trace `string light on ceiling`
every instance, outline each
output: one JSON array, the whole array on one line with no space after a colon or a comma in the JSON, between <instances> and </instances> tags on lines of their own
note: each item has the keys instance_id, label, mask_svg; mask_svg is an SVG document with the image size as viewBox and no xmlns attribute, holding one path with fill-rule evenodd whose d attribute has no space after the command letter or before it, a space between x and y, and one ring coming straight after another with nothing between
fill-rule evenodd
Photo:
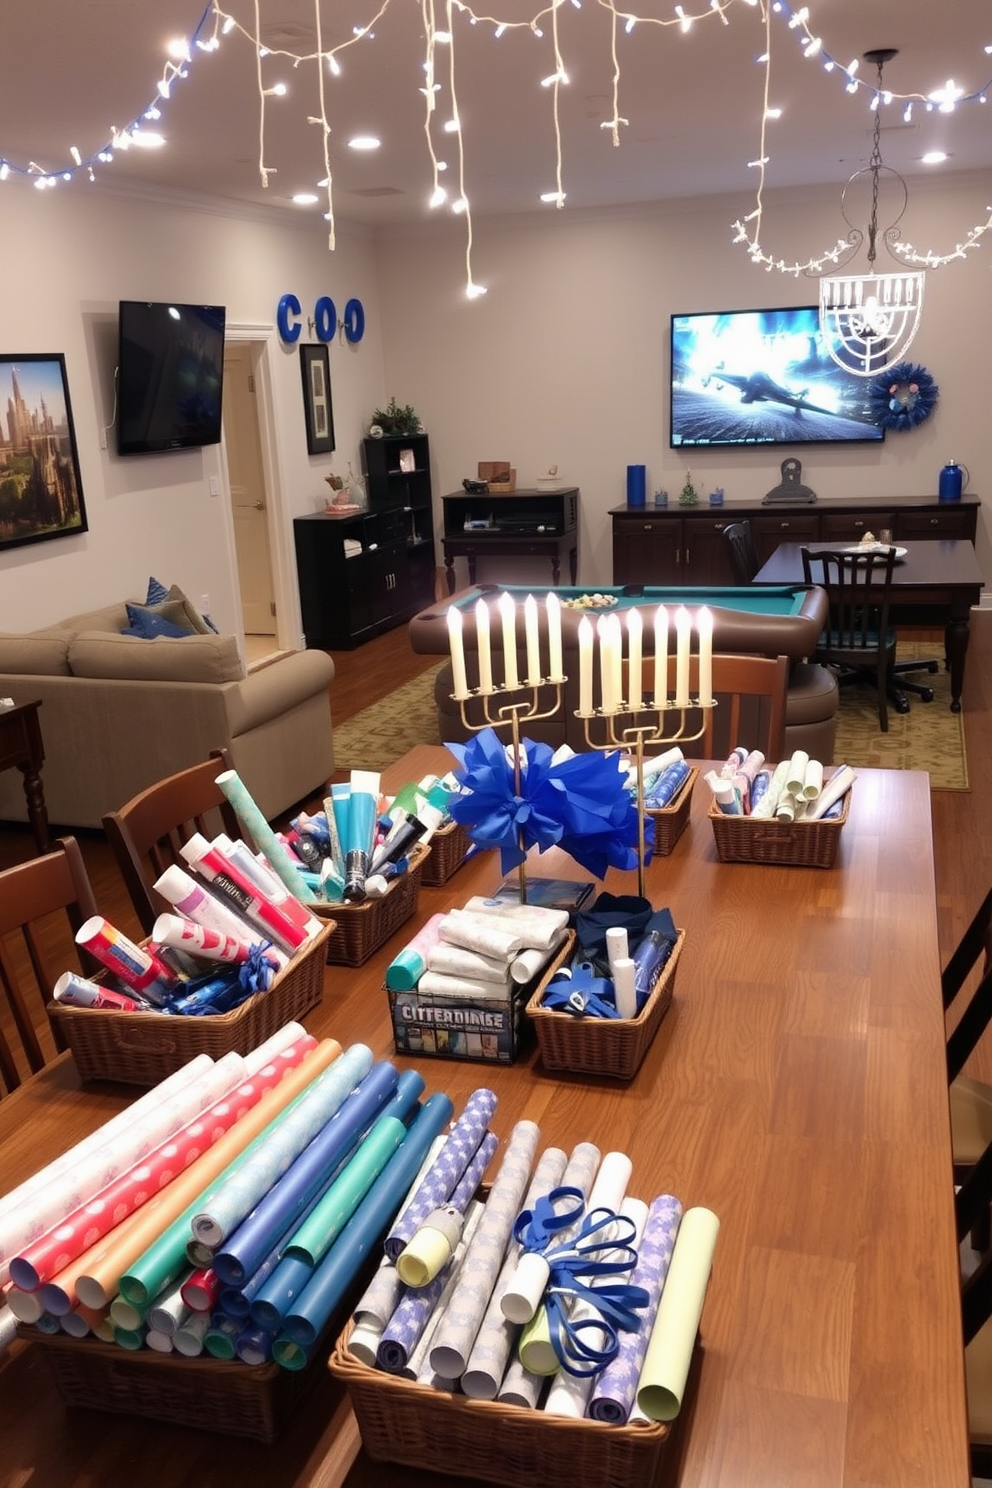
<instances>
[{"instance_id":1,"label":"string light on ceiling","mask_svg":"<svg viewBox=\"0 0 992 1488\"><path fill-rule=\"evenodd\" d=\"M443 205L466 220L466 291L473 298L486 291L473 280L471 207L466 178L466 143L458 121L455 61L459 25L485 27L496 43L510 31L529 32L546 58L536 63L534 81L548 92L555 159L555 190L541 193L541 201L560 210L566 202L560 110L569 75L559 14L565 0L545 0L530 18L510 19L475 12L466 0L419 0L425 46L418 66L423 69L424 127L432 178L424 200L434 209ZM688 36L697 24L710 20L727 26L735 5L761 13L767 41L763 57L766 73L760 149L749 167L759 172L755 210L734 225L736 242L744 243L757 266L793 274L822 273L828 264L836 264L848 246L846 240L803 263L789 263L766 254L760 242L763 188L770 157L765 132L776 122L767 87L771 63L770 34L773 14L795 36L803 57L834 75L846 94L866 95L877 120L880 108L896 102L908 121L916 108L946 112L976 102L985 103L988 85L969 93L952 79L922 92L898 95L872 85L859 75L858 59L842 65L814 29L808 4L794 11L784 0L695 0L696 10L677 2L667 16L641 15L611 0L595 0L595 6L610 14L609 52L612 69L612 109L601 125L617 148L629 119L621 113L621 70L619 37L649 25ZM259 1L254 0L254 25L249 29L211 0L189 39L178 44L157 81L150 105L86 159L72 146L70 163L52 171L31 160L25 168L0 155L0 183L13 175L30 176L42 190L84 175L93 181L97 167L112 163L116 153L132 144L157 145L162 135L145 127L160 118L163 107L175 107L174 86L186 78L199 55L217 50L222 40L238 34L251 45L255 54L259 109L259 175L264 187L273 168L265 164L266 100L285 93L285 84L264 82L262 62L278 58L295 69L312 63L318 72L319 112L308 119L321 133L330 248L334 248L334 213L328 139L331 131L325 81L339 79L348 48L370 42L394 0L380 0L372 17L336 41L325 40L321 10L328 0L314 0L316 51L306 54L264 46ZM907 261L932 268L964 256L992 226L992 210L950 253L920 252L900 241L891 248ZM438 178L447 163L438 159L433 142L441 99L458 151L458 185L447 192ZM448 49L443 79L434 65L437 46ZM580 0L571 3L585 17Z\"/></svg>"}]
</instances>

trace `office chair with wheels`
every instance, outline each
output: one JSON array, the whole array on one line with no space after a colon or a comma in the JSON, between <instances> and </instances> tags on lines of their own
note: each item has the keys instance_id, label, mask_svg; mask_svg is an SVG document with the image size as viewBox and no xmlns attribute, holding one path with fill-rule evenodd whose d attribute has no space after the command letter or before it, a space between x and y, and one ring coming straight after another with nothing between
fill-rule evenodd
<instances>
[{"instance_id":1,"label":"office chair with wheels","mask_svg":"<svg viewBox=\"0 0 992 1488\"><path fill-rule=\"evenodd\" d=\"M896 634L889 621L895 550L811 550L804 546L801 550L805 583L821 586L827 593L830 609L827 628L819 639L815 654L817 660L838 669L838 683L868 679L875 682L880 730L888 732L888 700L902 713L910 708L903 689L918 693L925 703L933 700L932 688L906 678L906 671L924 669L937 670L935 661L896 662ZM894 683L898 673L901 686Z\"/></svg>"},{"instance_id":2,"label":"office chair with wheels","mask_svg":"<svg viewBox=\"0 0 992 1488\"><path fill-rule=\"evenodd\" d=\"M47 1023L45 1010L59 975L74 965L90 978L100 969L97 961L74 941L75 934L84 922L98 913L95 897L76 839L69 837L57 840L48 853L0 872L0 1004L6 1003L5 1015L0 1022L0 1082L8 1092L18 1087L27 1075L39 1072L55 1054L46 1051L43 1031ZM53 1026L51 1032L55 1053L67 1047Z\"/></svg>"},{"instance_id":3,"label":"office chair with wheels","mask_svg":"<svg viewBox=\"0 0 992 1488\"><path fill-rule=\"evenodd\" d=\"M750 522L747 518L724 527L723 531L735 584L742 586L751 584L761 565L754 545Z\"/></svg>"},{"instance_id":4,"label":"office chair with wheels","mask_svg":"<svg viewBox=\"0 0 992 1488\"><path fill-rule=\"evenodd\" d=\"M103 817L103 826L145 936L150 935L157 916L172 909L153 889L153 884L168 867L175 864L188 871L188 867L179 850L198 831L210 840L222 829L231 838L247 838L234 811L215 782L217 775L234 766L226 749L213 750L207 760L150 785L119 809Z\"/></svg>"}]
</instances>

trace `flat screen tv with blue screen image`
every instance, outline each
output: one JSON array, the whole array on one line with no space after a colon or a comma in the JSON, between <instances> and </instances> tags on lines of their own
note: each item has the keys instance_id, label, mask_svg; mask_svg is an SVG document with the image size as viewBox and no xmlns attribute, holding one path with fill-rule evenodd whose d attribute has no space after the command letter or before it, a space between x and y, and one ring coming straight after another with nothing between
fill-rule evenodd
<instances>
[{"instance_id":1,"label":"flat screen tv with blue screen image","mask_svg":"<svg viewBox=\"0 0 992 1488\"><path fill-rule=\"evenodd\" d=\"M831 359L821 334L817 306L673 315L671 319L671 371L670 444L673 448L877 441L884 439L884 429L873 422L868 401L869 380L850 374Z\"/></svg>"},{"instance_id":2,"label":"flat screen tv with blue screen image","mask_svg":"<svg viewBox=\"0 0 992 1488\"><path fill-rule=\"evenodd\" d=\"M129 454L175 450L219 443L222 435L221 406L226 312L224 306L190 305L174 302L121 301L119 306L118 415L118 454Z\"/></svg>"}]
</instances>

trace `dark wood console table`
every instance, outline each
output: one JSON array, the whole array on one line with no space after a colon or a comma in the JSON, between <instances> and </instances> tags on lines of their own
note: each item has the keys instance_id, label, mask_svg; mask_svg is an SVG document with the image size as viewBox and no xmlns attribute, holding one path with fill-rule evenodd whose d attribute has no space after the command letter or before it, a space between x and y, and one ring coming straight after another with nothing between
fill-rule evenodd
<instances>
[{"instance_id":1,"label":"dark wood console table","mask_svg":"<svg viewBox=\"0 0 992 1488\"><path fill-rule=\"evenodd\" d=\"M49 845L48 820L40 773L45 756L38 713L41 704L40 700L0 709L0 771L15 767L20 769L23 775L28 818L39 853L47 852Z\"/></svg>"},{"instance_id":2,"label":"dark wood console table","mask_svg":"<svg viewBox=\"0 0 992 1488\"><path fill-rule=\"evenodd\" d=\"M734 582L723 531L725 526L748 518L759 559L765 563L783 542L858 542L868 530L891 529L895 541L927 539L967 539L974 545L981 498L969 493L956 502L939 502L935 496L825 499L810 505L765 505L758 501L725 502L723 506L611 508L613 539L613 584L730 584Z\"/></svg>"},{"instance_id":3,"label":"dark wood console table","mask_svg":"<svg viewBox=\"0 0 992 1488\"><path fill-rule=\"evenodd\" d=\"M501 557L546 556L551 560L553 585L559 585L562 553L569 554L570 583L577 583L578 489L564 487L554 490L525 489L507 493L470 494L463 491L443 496L443 545L448 592L455 592L454 560L458 556L467 557L470 583L475 584L477 559L480 555Z\"/></svg>"}]
</instances>

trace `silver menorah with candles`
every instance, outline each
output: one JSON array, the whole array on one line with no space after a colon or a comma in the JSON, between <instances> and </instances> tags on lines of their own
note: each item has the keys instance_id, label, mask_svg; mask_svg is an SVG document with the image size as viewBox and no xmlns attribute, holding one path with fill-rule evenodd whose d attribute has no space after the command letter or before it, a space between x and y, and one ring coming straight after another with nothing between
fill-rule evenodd
<instances>
[{"instance_id":1,"label":"silver menorah with candles","mask_svg":"<svg viewBox=\"0 0 992 1488\"><path fill-rule=\"evenodd\" d=\"M690 695L692 621L688 610L682 605L675 612L675 663L674 694L670 694L669 623L668 607L658 606L653 620L653 656L650 694L645 695L646 668L643 647L643 618L636 606L627 611L627 646L624 658L623 629L618 613L599 615L595 629L587 616L579 623L579 705L576 716L582 719L588 748L604 752L625 749L635 760L638 827L638 893L644 897L645 843L644 750L692 742L704 735L707 725L707 713L716 706L712 685L713 619L710 609L701 607L697 615L698 653L697 696ZM600 704L594 707L595 652L598 648ZM689 715L700 711L703 719L695 732L689 732ZM618 719L628 720L620 727Z\"/></svg>"},{"instance_id":2,"label":"silver menorah with candles","mask_svg":"<svg viewBox=\"0 0 992 1488\"><path fill-rule=\"evenodd\" d=\"M474 613L478 659L479 685L473 689L468 686L462 612L455 604L447 608L447 623L453 682L452 699L459 704L462 721L467 731L478 732L485 728L510 724L515 795L521 795L521 726L553 716L560 710L564 681L560 602L557 595L549 591L545 601L548 643L547 675L543 673L537 600L529 594L524 602L525 676L520 678L517 643L517 607L511 595L504 592L497 603L502 642L503 678L499 685L494 680L490 609L484 598L476 602ZM522 861L518 869L520 903L526 903L526 865ZM472 701L481 703L482 721L469 715ZM545 705L541 707L541 693L545 688Z\"/></svg>"}]
</instances>

